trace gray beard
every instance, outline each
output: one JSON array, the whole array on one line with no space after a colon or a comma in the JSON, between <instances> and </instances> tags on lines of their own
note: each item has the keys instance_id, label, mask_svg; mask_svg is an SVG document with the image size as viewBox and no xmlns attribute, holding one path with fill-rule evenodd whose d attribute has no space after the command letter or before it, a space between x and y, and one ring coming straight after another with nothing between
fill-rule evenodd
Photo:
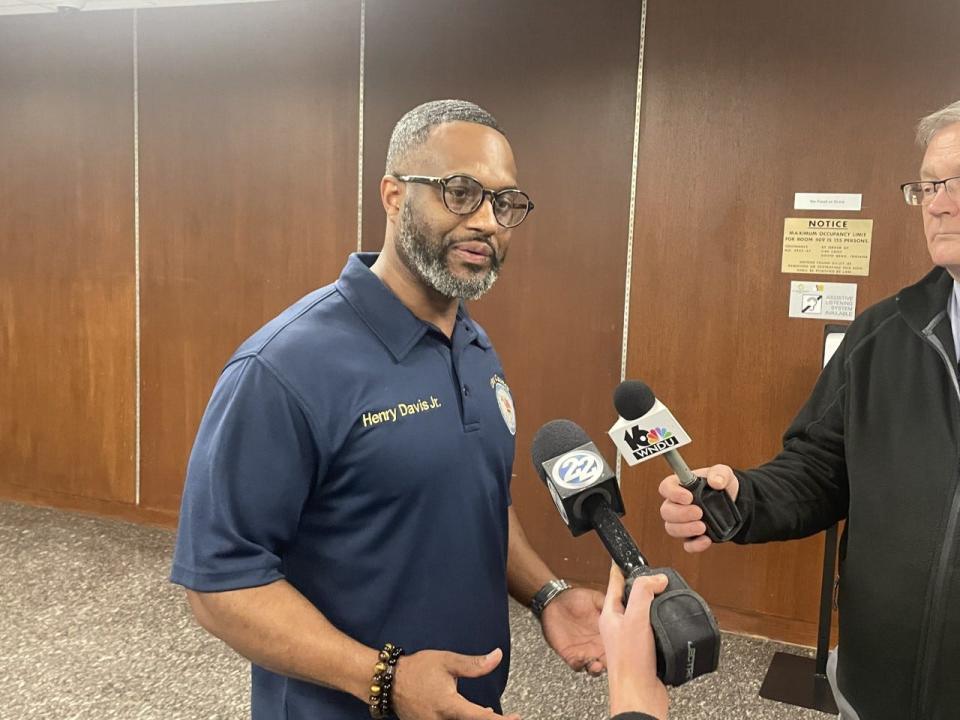
<instances>
[{"instance_id":1,"label":"gray beard","mask_svg":"<svg viewBox=\"0 0 960 720\"><path fill-rule=\"evenodd\" d=\"M467 300L476 300L488 292L497 279L501 262L495 253L491 256L491 263L489 269L479 269L467 278L461 278L454 275L448 267L447 258L449 247L442 238L432 242L425 230L415 217L408 200L401 211L395 245L398 255L407 268L423 282L445 297Z\"/></svg>"}]
</instances>

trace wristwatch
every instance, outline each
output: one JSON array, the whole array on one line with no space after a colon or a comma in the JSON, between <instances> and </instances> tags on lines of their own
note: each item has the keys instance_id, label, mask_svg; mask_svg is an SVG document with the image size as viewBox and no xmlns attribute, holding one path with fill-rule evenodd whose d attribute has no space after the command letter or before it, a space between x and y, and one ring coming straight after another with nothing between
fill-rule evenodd
<instances>
[{"instance_id":1,"label":"wristwatch","mask_svg":"<svg viewBox=\"0 0 960 720\"><path fill-rule=\"evenodd\" d=\"M530 607L534 615L539 619L545 607L555 598L563 592L573 587L563 579L552 579L543 585L533 598Z\"/></svg>"}]
</instances>

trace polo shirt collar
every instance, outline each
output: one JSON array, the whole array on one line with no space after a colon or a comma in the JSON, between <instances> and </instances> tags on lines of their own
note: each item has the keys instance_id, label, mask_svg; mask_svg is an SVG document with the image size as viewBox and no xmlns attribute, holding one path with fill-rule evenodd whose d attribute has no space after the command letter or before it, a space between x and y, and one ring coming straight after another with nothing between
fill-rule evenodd
<instances>
[{"instance_id":1,"label":"polo shirt collar","mask_svg":"<svg viewBox=\"0 0 960 720\"><path fill-rule=\"evenodd\" d=\"M388 349L397 361L402 361L429 330L440 332L436 327L416 317L370 269L380 253L352 253L336 283L336 287L371 330ZM476 326L461 301L454 329L454 341L460 332L465 332L469 335L462 343L473 342L486 349L491 347L489 340L483 331Z\"/></svg>"}]
</instances>

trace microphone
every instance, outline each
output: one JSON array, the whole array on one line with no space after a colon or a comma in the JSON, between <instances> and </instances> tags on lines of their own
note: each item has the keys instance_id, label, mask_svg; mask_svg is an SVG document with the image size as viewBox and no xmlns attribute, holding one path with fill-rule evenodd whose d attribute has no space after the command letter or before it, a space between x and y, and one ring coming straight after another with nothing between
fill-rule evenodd
<instances>
[{"instance_id":1,"label":"microphone","mask_svg":"<svg viewBox=\"0 0 960 720\"><path fill-rule=\"evenodd\" d=\"M546 485L565 523L576 537L591 529L596 531L605 547L626 578L624 606L636 577L663 573L669 579L666 590L654 598L650 612L656 647L657 675L665 684L678 686L694 678L714 671L718 667L721 638L717 624L705 601L689 587L673 568L651 568L619 518L625 513L617 478L584 430L571 420L552 420L542 426L533 439L532 460L539 476Z\"/></svg>"},{"instance_id":2,"label":"microphone","mask_svg":"<svg viewBox=\"0 0 960 720\"><path fill-rule=\"evenodd\" d=\"M742 524L740 511L725 490L717 490L708 485L705 479L694 474L676 449L692 441L667 408L655 396L649 386L639 380L624 380L614 391L614 405L620 417L608 432L623 459L632 466L659 455L664 457L678 477L681 485L693 494L693 502L702 509L707 536L714 542L728 541L738 532Z\"/></svg>"},{"instance_id":3,"label":"microphone","mask_svg":"<svg viewBox=\"0 0 960 720\"><path fill-rule=\"evenodd\" d=\"M619 519L625 512L618 481L608 464L582 428L571 420L557 419L547 423L540 428L533 439L532 450L533 463L541 479L546 485L563 520L575 537L595 529L603 544L626 577L647 563Z\"/></svg>"}]
</instances>

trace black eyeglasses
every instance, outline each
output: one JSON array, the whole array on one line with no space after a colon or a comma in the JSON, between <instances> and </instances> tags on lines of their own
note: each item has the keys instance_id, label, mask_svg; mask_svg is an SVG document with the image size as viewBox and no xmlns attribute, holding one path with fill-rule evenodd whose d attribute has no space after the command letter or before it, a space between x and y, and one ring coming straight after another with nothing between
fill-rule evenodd
<instances>
[{"instance_id":1,"label":"black eyeglasses","mask_svg":"<svg viewBox=\"0 0 960 720\"><path fill-rule=\"evenodd\" d=\"M437 177L414 175L393 175L399 181L440 186L444 206L451 212L458 215L471 215L477 210L489 194L495 219L502 227L513 228L520 224L534 208L534 204L526 193L514 188L510 188L497 191L486 188L477 180L471 176L458 174L441 178Z\"/></svg>"},{"instance_id":2,"label":"black eyeglasses","mask_svg":"<svg viewBox=\"0 0 960 720\"><path fill-rule=\"evenodd\" d=\"M901 185L901 189L906 203L912 206L924 206L930 204L935 198L940 187L944 188L948 196L955 202L960 202L960 175L941 180L912 182Z\"/></svg>"}]
</instances>

